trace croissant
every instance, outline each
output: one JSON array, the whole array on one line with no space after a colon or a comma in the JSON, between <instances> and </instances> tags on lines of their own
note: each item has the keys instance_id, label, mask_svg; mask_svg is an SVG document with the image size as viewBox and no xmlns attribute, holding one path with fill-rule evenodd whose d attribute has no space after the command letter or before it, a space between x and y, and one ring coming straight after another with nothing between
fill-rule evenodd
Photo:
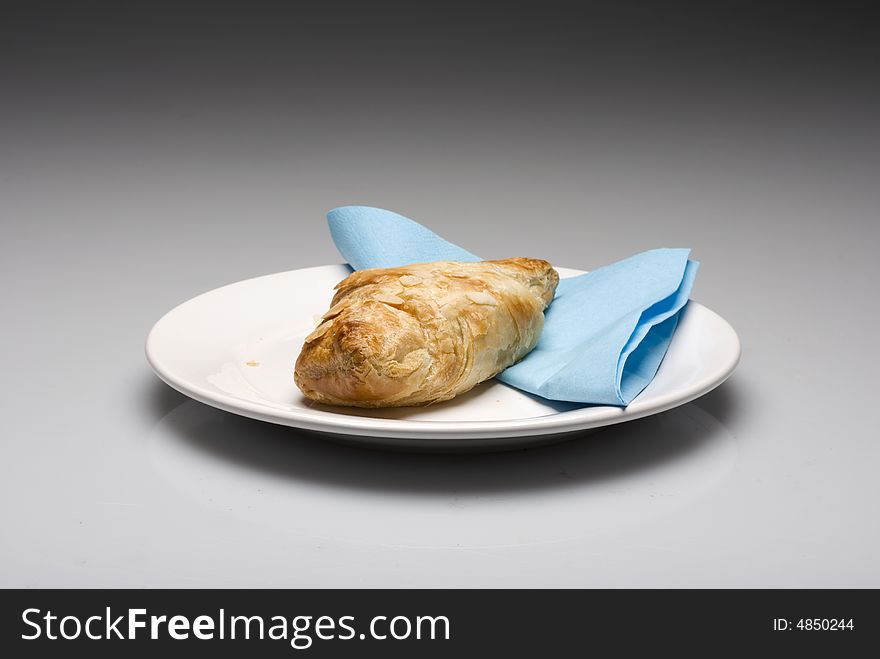
<instances>
[{"instance_id":1,"label":"croissant","mask_svg":"<svg viewBox=\"0 0 880 659\"><path fill-rule=\"evenodd\" d=\"M559 277L548 261L526 258L474 262L436 262L355 272L338 284L329 310L322 317L323 322L307 337L295 365L294 380L305 396L321 403L362 407L388 407L418 405L447 400L467 391L525 357L537 344L544 322L543 311L553 298Z\"/></svg>"}]
</instances>

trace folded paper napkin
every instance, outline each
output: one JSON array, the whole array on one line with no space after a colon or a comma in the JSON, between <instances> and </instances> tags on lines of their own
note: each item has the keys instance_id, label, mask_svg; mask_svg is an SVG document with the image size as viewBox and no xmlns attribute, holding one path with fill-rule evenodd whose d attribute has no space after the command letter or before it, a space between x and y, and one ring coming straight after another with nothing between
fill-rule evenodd
<instances>
[{"instance_id":1,"label":"folded paper napkin","mask_svg":"<svg viewBox=\"0 0 880 659\"><path fill-rule=\"evenodd\" d=\"M689 249L655 249L635 255L585 274L560 280L554 300L545 312L545 324L537 347L522 360L497 376L503 382L547 399L582 403L626 406L653 379L666 352L693 284L699 264L688 259ZM480 257L450 243L414 221L393 212L372 207L348 206L328 212L330 230L337 248L354 269L394 267L408 264L443 260L480 261ZM541 255L523 254L537 258Z\"/></svg>"}]
</instances>

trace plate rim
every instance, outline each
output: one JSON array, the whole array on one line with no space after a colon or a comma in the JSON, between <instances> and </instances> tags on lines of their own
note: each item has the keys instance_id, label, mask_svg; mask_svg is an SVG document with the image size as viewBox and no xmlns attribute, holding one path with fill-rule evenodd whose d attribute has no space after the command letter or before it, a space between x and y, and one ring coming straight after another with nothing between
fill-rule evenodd
<instances>
[{"instance_id":1,"label":"plate rim","mask_svg":"<svg viewBox=\"0 0 880 659\"><path fill-rule=\"evenodd\" d=\"M720 315L694 300L689 301L685 313L697 309L712 316L725 327L733 341L733 348L725 361L716 371L681 390L672 391L652 399L650 403L639 403L640 394L625 408L609 406L591 406L544 416L512 420L465 421L426 421L376 418L344 415L332 416L328 419L313 416L309 410L280 410L205 387L177 375L162 361L157 339L163 327L181 308L209 295L220 293L225 289L257 281L311 270L344 267L348 264L327 264L261 275L233 282L204 292L178 304L160 317L149 331L145 344L145 354L148 364L163 382L192 399L228 412L263 421L320 433L392 439L471 440L551 435L591 429L637 419L678 407L704 395L724 382L738 366L742 355L741 341L732 326ZM556 267L563 279L588 272L570 268ZM317 409L322 415L329 413Z\"/></svg>"}]
</instances>

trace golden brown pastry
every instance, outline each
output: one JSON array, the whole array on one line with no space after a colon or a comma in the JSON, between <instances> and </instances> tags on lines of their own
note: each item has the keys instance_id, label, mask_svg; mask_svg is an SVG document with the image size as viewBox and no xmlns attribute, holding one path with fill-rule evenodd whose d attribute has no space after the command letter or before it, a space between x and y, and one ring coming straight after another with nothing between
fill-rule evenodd
<instances>
[{"instance_id":1,"label":"golden brown pastry","mask_svg":"<svg viewBox=\"0 0 880 659\"><path fill-rule=\"evenodd\" d=\"M364 407L382 407L416 405L443 401L465 392L523 358L536 344L543 326L543 311L554 296L559 277L548 261L526 258L476 262L435 262L383 269L369 269L355 272L336 286L337 291L322 322L307 338L295 366L295 382L307 397L323 403Z\"/></svg>"}]
</instances>

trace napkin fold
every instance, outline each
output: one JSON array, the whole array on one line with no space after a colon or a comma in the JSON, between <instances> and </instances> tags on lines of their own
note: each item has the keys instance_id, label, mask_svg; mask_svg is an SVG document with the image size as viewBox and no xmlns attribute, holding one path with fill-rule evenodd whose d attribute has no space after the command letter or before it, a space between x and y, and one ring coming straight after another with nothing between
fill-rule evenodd
<instances>
[{"instance_id":1,"label":"napkin fold","mask_svg":"<svg viewBox=\"0 0 880 659\"><path fill-rule=\"evenodd\" d=\"M656 249L638 254L584 274L560 280L555 298L545 312L545 324L537 347L524 358L495 377L508 384L547 399L580 403L625 406L650 383L662 362L690 293L699 264L688 259L690 249ZM449 242L413 220L387 210L362 206L347 206L331 210L327 216L332 238L343 257L355 269L394 267L408 264L443 260L478 261L483 259ZM542 255L521 254L538 258Z\"/></svg>"}]
</instances>

